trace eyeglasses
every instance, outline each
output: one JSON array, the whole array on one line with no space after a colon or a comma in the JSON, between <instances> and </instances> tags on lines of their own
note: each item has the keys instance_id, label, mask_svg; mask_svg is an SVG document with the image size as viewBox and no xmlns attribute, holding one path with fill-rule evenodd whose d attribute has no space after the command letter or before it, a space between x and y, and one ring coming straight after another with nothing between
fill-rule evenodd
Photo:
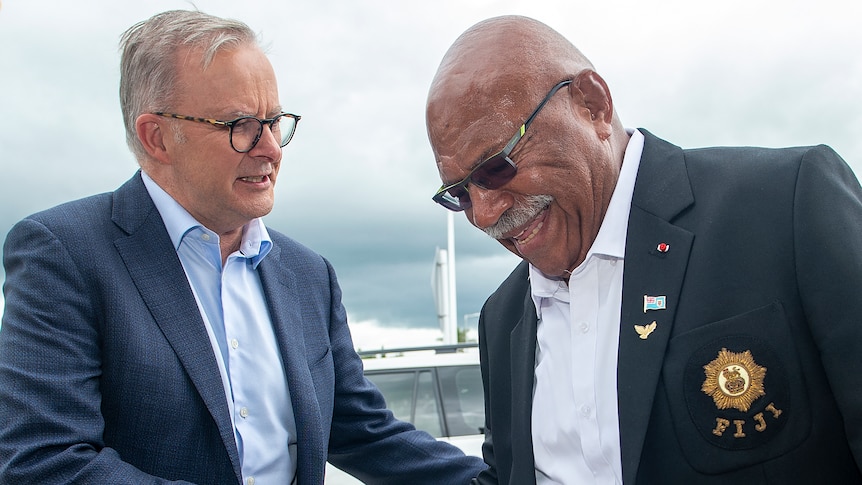
<instances>
[{"instance_id":1,"label":"eyeglasses","mask_svg":"<svg viewBox=\"0 0 862 485\"><path fill-rule=\"evenodd\" d=\"M266 119L261 119L251 116L244 116L228 121L188 116L156 111L155 115L183 120L208 123L214 126L228 128L231 147L239 153L246 153L252 150L258 142L262 134L264 125L269 125L271 131L282 147L286 146L291 140L295 132L296 126L301 116L289 113L281 113L272 118Z\"/></svg>"},{"instance_id":2,"label":"eyeglasses","mask_svg":"<svg viewBox=\"0 0 862 485\"><path fill-rule=\"evenodd\" d=\"M472 169L466 177L457 183L442 186L432 198L435 202L452 211L462 211L471 207L472 203L468 191L468 185L472 184L484 189L495 190L501 187L513 179L518 171L514 162L508 157L540 111L560 88L570 84L573 80L565 80L554 86L502 150L486 159Z\"/></svg>"}]
</instances>

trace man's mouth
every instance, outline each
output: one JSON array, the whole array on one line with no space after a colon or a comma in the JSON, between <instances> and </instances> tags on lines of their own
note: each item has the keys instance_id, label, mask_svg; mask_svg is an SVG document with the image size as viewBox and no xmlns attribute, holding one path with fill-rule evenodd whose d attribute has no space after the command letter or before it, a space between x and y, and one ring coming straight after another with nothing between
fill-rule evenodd
<instances>
[{"instance_id":1,"label":"man's mouth","mask_svg":"<svg viewBox=\"0 0 862 485\"><path fill-rule=\"evenodd\" d=\"M239 178L239 180L252 183L261 183L267 180L268 179L268 175L263 175L259 176L251 176L243 177Z\"/></svg>"},{"instance_id":2,"label":"man's mouth","mask_svg":"<svg viewBox=\"0 0 862 485\"><path fill-rule=\"evenodd\" d=\"M542 220L531 229L529 226L516 235L511 237L517 244L521 245L526 244L532 240L536 235L540 231L544 224L544 220ZM544 210L543 212L539 214L540 216L544 214Z\"/></svg>"},{"instance_id":3,"label":"man's mouth","mask_svg":"<svg viewBox=\"0 0 862 485\"><path fill-rule=\"evenodd\" d=\"M520 204L511 208L502 214L497 222L493 225L482 230L495 239L511 239L517 242L525 243L532 239L541 229L544 223L545 214L554 198L545 194L536 196L529 196Z\"/></svg>"}]
</instances>

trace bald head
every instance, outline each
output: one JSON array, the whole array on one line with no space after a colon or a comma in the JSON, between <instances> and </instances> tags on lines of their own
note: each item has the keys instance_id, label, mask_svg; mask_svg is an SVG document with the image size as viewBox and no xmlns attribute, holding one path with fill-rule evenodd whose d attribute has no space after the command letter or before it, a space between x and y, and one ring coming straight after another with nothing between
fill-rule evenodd
<instances>
[{"instance_id":1,"label":"bald head","mask_svg":"<svg viewBox=\"0 0 862 485\"><path fill-rule=\"evenodd\" d=\"M536 20L520 16L503 16L485 20L474 25L464 32L453 44L442 59L437 75L437 79L456 73L480 72L494 76L504 76L516 74L529 74L531 78L548 77L556 77L567 74L572 74L586 68L592 68L590 62L564 37L548 26Z\"/></svg>"},{"instance_id":2,"label":"bald head","mask_svg":"<svg viewBox=\"0 0 862 485\"><path fill-rule=\"evenodd\" d=\"M508 16L484 20L464 32L447 51L431 84L426 109L427 129L438 170L446 190L434 197L447 207L464 210L470 222L548 275L557 276L569 271L582 261L597 234L615 186L629 137L616 116L608 87L587 58L565 38L545 24L526 17Z\"/></svg>"},{"instance_id":3,"label":"bald head","mask_svg":"<svg viewBox=\"0 0 862 485\"><path fill-rule=\"evenodd\" d=\"M588 59L564 37L543 23L530 18L518 16L505 16L488 19L472 26L457 39L446 53L431 84L428 101L429 110L444 110L451 108L472 112L479 116L498 115L520 99L533 101L551 86L564 79L572 78L580 71L593 68ZM524 120L509 120L511 124Z\"/></svg>"}]
</instances>

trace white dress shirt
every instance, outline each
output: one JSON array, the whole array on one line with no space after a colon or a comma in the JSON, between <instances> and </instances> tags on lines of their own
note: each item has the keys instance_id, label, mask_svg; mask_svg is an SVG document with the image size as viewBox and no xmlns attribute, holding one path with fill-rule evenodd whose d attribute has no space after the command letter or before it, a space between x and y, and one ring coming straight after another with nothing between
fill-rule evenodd
<instances>
[{"instance_id":1,"label":"white dress shirt","mask_svg":"<svg viewBox=\"0 0 862 485\"><path fill-rule=\"evenodd\" d=\"M209 336L211 345L218 364L233 425L245 485L290 484L296 473L296 426L282 360L257 268L273 245L261 219L253 220L243 227L241 246L222 264L219 236L199 223L178 203L142 171L144 183L162 218L187 276Z\"/></svg>"},{"instance_id":2,"label":"white dress shirt","mask_svg":"<svg viewBox=\"0 0 862 485\"><path fill-rule=\"evenodd\" d=\"M532 434L537 484L622 484L622 474L617 395L617 363L625 245L632 196L644 140L641 132L633 131L625 153L620 175L600 230L583 263L574 270L568 282L546 278L537 268L530 266L531 291L538 315L537 342L532 419Z\"/></svg>"}]
</instances>

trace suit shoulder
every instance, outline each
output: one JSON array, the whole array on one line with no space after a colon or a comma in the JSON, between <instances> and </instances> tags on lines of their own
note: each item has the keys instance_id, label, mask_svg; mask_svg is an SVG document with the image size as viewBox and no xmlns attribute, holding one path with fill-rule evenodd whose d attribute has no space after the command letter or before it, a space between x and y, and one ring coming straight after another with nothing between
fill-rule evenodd
<instances>
[{"instance_id":1,"label":"suit shoulder","mask_svg":"<svg viewBox=\"0 0 862 485\"><path fill-rule=\"evenodd\" d=\"M322 259L322 256L315 251L294 239L278 231L267 227L267 230L274 244L281 248L282 251L286 251L288 254L303 258Z\"/></svg>"},{"instance_id":2,"label":"suit shoulder","mask_svg":"<svg viewBox=\"0 0 862 485\"><path fill-rule=\"evenodd\" d=\"M763 172L765 170L787 170L795 172L804 160L814 160L821 163L844 162L831 147L824 145L777 148L751 147L714 147L687 149L683 150L688 168L701 169L722 170L738 174L741 171Z\"/></svg>"},{"instance_id":3,"label":"suit shoulder","mask_svg":"<svg viewBox=\"0 0 862 485\"><path fill-rule=\"evenodd\" d=\"M329 262L320 254L289 236L268 227L267 229L274 246L279 248L280 255L279 259L286 265L294 270L305 274L309 272L314 273L327 273L334 272Z\"/></svg>"},{"instance_id":4,"label":"suit shoulder","mask_svg":"<svg viewBox=\"0 0 862 485\"><path fill-rule=\"evenodd\" d=\"M102 193L71 201L65 202L50 208L34 213L18 223L21 224L27 221L34 221L56 232L62 232L66 230L77 230L81 228L88 228L92 231L101 224L110 222L112 202L112 193Z\"/></svg>"},{"instance_id":5,"label":"suit shoulder","mask_svg":"<svg viewBox=\"0 0 862 485\"><path fill-rule=\"evenodd\" d=\"M644 154L649 153L662 158L671 156L675 153L680 151L685 155L686 164L701 164L708 165L712 164L730 169L743 165L752 165L761 162L794 166L800 164L805 158L827 160L843 162L841 158L832 148L825 144L805 146L783 147L778 148L757 146L715 146L695 148L682 148L656 136L644 128L638 128L645 135Z\"/></svg>"},{"instance_id":6,"label":"suit shoulder","mask_svg":"<svg viewBox=\"0 0 862 485\"><path fill-rule=\"evenodd\" d=\"M786 202L792 199L802 172L826 173L838 170L850 171L849 167L832 149L824 145L815 146L776 148L744 147L715 147L684 150L686 170L694 193L699 194L698 201L704 202L703 195L717 190L725 196L740 197L749 194L763 200ZM716 184L715 180L721 180L722 184Z\"/></svg>"}]
</instances>

